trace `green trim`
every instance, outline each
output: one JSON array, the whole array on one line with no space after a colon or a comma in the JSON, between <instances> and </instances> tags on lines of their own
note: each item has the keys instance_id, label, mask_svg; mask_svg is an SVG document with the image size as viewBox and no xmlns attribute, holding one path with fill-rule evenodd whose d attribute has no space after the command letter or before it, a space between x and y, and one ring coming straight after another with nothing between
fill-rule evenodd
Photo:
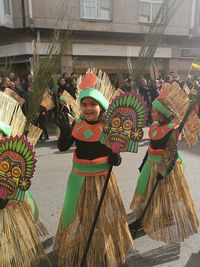
<instances>
[{"instance_id":1,"label":"green trim","mask_svg":"<svg viewBox=\"0 0 200 267\"><path fill-rule=\"evenodd\" d=\"M152 106L158 111L163 114L168 118L173 114L170 110L163 105L159 100L155 99L152 103Z\"/></svg>"},{"instance_id":2,"label":"green trim","mask_svg":"<svg viewBox=\"0 0 200 267\"><path fill-rule=\"evenodd\" d=\"M148 182L150 177L152 165L149 161L146 161L138 178L137 185L137 190L140 194L144 194L146 190Z\"/></svg>"},{"instance_id":3,"label":"green trim","mask_svg":"<svg viewBox=\"0 0 200 267\"><path fill-rule=\"evenodd\" d=\"M107 100L103 95L101 92L94 88L88 88L86 89L85 89L80 92L79 98L80 104L82 100L82 99L88 97L90 97L96 100L104 109L105 110L107 110L109 105L108 101Z\"/></svg>"},{"instance_id":4,"label":"green trim","mask_svg":"<svg viewBox=\"0 0 200 267\"><path fill-rule=\"evenodd\" d=\"M85 172L94 173L106 170L108 170L110 165L108 162L105 162L97 164L80 164L76 162L73 162L73 166L72 169L75 170L76 170L80 172Z\"/></svg>"},{"instance_id":5,"label":"green trim","mask_svg":"<svg viewBox=\"0 0 200 267\"><path fill-rule=\"evenodd\" d=\"M73 220L75 216L78 203L79 197L84 180L85 182L85 177L72 172L71 172L69 177L66 191L64 203L62 211L62 228L64 228L68 226Z\"/></svg>"},{"instance_id":6,"label":"green trim","mask_svg":"<svg viewBox=\"0 0 200 267\"><path fill-rule=\"evenodd\" d=\"M149 160L153 162L161 163L163 158L161 155L156 155L148 154L148 156L147 160Z\"/></svg>"},{"instance_id":7,"label":"green trim","mask_svg":"<svg viewBox=\"0 0 200 267\"><path fill-rule=\"evenodd\" d=\"M153 167L153 162L159 163L162 162L162 156L157 155L157 156L150 154L148 154L148 157L146 161L138 178L137 186L137 190L140 194L144 194L146 190L151 173L152 165Z\"/></svg>"},{"instance_id":8,"label":"green trim","mask_svg":"<svg viewBox=\"0 0 200 267\"><path fill-rule=\"evenodd\" d=\"M5 136L9 136L11 131L11 127L8 125L2 122L0 122L0 132L2 132Z\"/></svg>"}]
</instances>

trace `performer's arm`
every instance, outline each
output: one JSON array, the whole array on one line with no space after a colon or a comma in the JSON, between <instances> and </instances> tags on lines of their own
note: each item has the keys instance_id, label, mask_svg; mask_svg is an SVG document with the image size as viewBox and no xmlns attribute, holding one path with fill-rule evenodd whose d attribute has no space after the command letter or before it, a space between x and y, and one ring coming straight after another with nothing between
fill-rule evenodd
<instances>
[{"instance_id":1,"label":"performer's arm","mask_svg":"<svg viewBox=\"0 0 200 267\"><path fill-rule=\"evenodd\" d=\"M74 124L70 125L69 121L65 121L64 123L60 123L59 127L60 129L60 136L58 140L57 146L60 151L67 151L71 146L75 140L73 136L71 135L72 129Z\"/></svg>"},{"instance_id":2,"label":"performer's arm","mask_svg":"<svg viewBox=\"0 0 200 267\"><path fill-rule=\"evenodd\" d=\"M72 135L71 134L67 136L65 135L60 135L59 139L58 140L57 146L60 151L66 151L71 147L75 140L74 139Z\"/></svg>"}]
</instances>

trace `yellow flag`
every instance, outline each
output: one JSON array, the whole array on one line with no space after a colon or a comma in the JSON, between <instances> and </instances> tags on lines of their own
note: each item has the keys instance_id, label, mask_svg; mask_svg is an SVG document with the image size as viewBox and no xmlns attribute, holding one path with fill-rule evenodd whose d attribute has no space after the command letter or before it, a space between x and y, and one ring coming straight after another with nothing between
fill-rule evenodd
<instances>
[{"instance_id":1,"label":"yellow flag","mask_svg":"<svg viewBox=\"0 0 200 267\"><path fill-rule=\"evenodd\" d=\"M192 62L192 67L196 69L200 70L200 65L193 63Z\"/></svg>"}]
</instances>

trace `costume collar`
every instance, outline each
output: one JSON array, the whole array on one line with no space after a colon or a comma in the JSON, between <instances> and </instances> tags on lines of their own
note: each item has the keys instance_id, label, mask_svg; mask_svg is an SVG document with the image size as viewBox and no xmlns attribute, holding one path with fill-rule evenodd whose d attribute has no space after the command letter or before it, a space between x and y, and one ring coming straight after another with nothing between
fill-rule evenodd
<instances>
[{"instance_id":1,"label":"costume collar","mask_svg":"<svg viewBox=\"0 0 200 267\"><path fill-rule=\"evenodd\" d=\"M159 140L161 139L169 132L175 127L175 124L171 122L167 124L161 125L157 122L155 122L150 126L148 134L150 139L153 140Z\"/></svg>"}]
</instances>

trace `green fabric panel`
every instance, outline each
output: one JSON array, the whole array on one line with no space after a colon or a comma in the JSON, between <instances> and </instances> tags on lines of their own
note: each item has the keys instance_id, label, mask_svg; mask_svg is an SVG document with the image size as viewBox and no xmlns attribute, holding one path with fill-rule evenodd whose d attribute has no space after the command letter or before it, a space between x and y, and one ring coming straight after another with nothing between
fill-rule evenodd
<instances>
[{"instance_id":1,"label":"green fabric panel","mask_svg":"<svg viewBox=\"0 0 200 267\"><path fill-rule=\"evenodd\" d=\"M149 161L156 162L161 162L162 160L162 156L158 155L155 155L149 154L147 160L144 165L138 179L137 185L137 189L139 193L143 194L146 190L146 189L149 179L151 173L152 163Z\"/></svg>"},{"instance_id":2,"label":"green fabric panel","mask_svg":"<svg viewBox=\"0 0 200 267\"><path fill-rule=\"evenodd\" d=\"M62 211L62 226L63 228L66 227L73 221L76 211L79 197L82 186L85 179L85 177L71 172L68 181L67 186L64 203Z\"/></svg>"},{"instance_id":3,"label":"green fabric panel","mask_svg":"<svg viewBox=\"0 0 200 267\"><path fill-rule=\"evenodd\" d=\"M8 125L0 121L0 132L2 132L5 136L9 136L11 131L11 127Z\"/></svg>"},{"instance_id":4,"label":"green fabric panel","mask_svg":"<svg viewBox=\"0 0 200 267\"><path fill-rule=\"evenodd\" d=\"M149 161L157 162L161 162L163 158L162 157L161 155L156 155L148 154L148 158L147 159L151 160Z\"/></svg>"},{"instance_id":5,"label":"green fabric panel","mask_svg":"<svg viewBox=\"0 0 200 267\"><path fill-rule=\"evenodd\" d=\"M84 133L85 138L88 139L94 135L94 133L89 129L87 129Z\"/></svg>"},{"instance_id":6,"label":"green fabric panel","mask_svg":"<svg viewBox=\"0 0 200 267\"><path fill-rule=\"evenodd\" d=\"M110 165L108 162L101 163L97 164L79 164L75 162L73 162L73 168L74 170L78 170L80 172L88 172L93 173L105 170L108 170Z\"/></svg>"},{"instance_id":7,"label":"green fabric panel","mask_svg":"<svg viewBox=\"0 0 200 267\"><path fill-rule=\"evenodd\" d=\"M140 194L143 194L146 190L146 189L149 179L151 172L152 164L148 161L146 161L139 176L137 184L137 189Z\"/></svg>"}]
</instances>

